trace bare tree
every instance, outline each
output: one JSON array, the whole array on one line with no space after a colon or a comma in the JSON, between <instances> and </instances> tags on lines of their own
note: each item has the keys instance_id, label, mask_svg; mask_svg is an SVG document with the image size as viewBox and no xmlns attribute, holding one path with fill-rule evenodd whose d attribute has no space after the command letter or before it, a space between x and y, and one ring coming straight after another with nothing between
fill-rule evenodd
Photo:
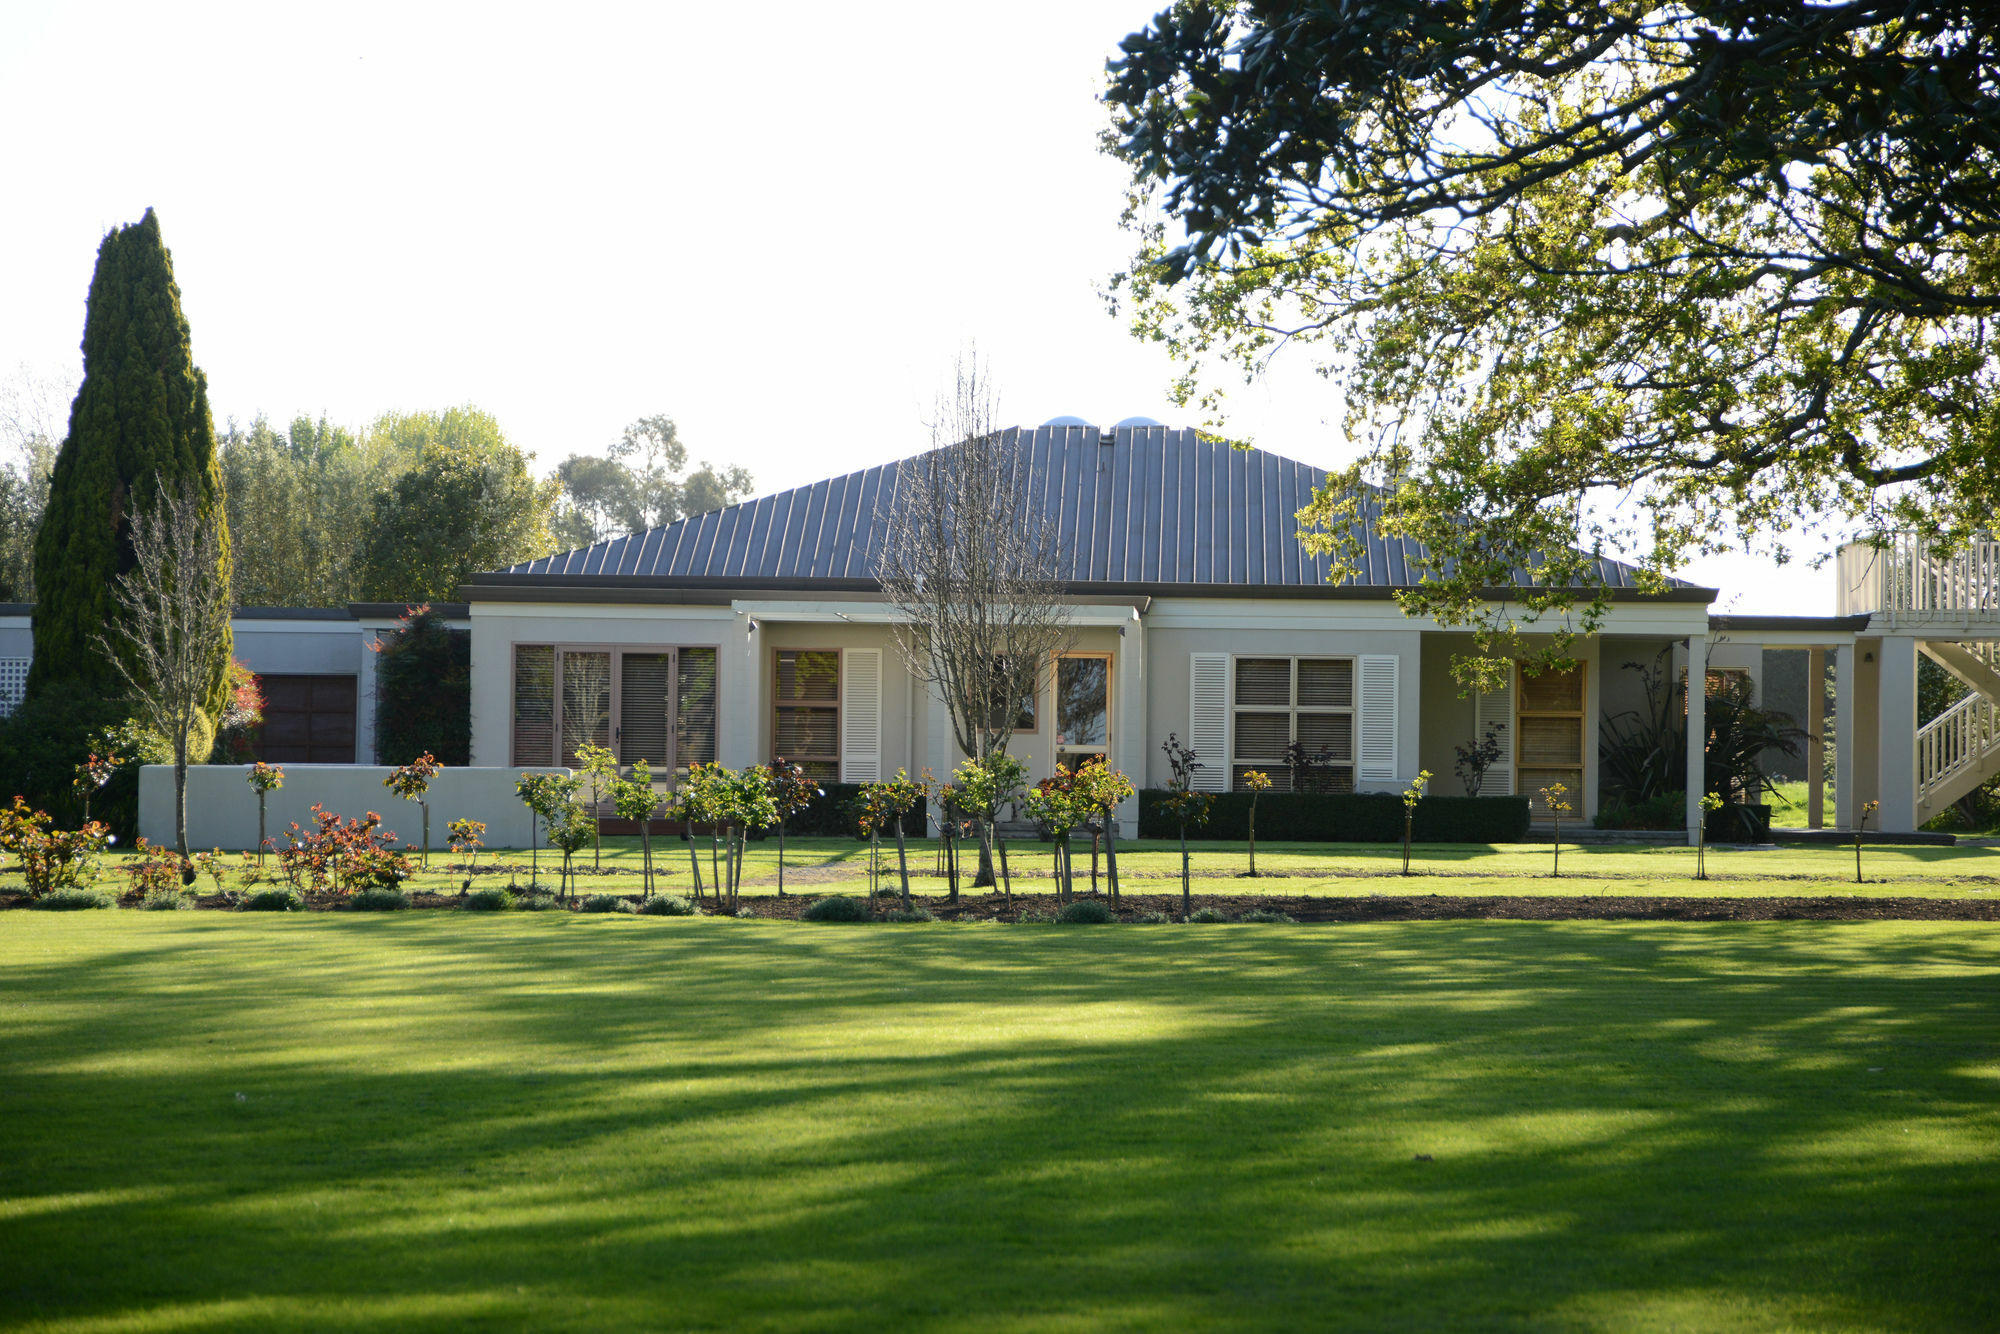
<instances>
[{"instance_id":1,"label":"bare tree","mask_svg":"<svg viewBox=\"0 0 2000 1334\"><path fill-rule=\"evenodd\" d=\"M1040 698L1056 653L1070 642L1071 609L1063 587L1063 550L1057 523L1032 505L1022 437L999 428L991 381L973 354L958 359L952 389L941 397L931 431L933 448L900 464L892 500L875 518L884 535L877 574L888 604L900 614L895 633L898 650L914 675L935 688L945 704L959 751L978 760L1006 752L1022 702ZM992 884L990 822L983 822L979 884Z\"/></svg>"},{"instance_id":2,"label":"bare tree","mask_svg":"<svg viewBox=\"0 0 2000 1334\"><path fill-rule=\"evenodd\" d=\"M220 665L226 657L231 601L222 561L223 527L194 484L175 495L162 484L152 507L134 512L130 527L134 566L116 580L115 599L121 613L110 635L95 638L127 684L143 722L173 745L177 851L187 858L186 776L190 739L202 707L212 691Z\"/></svg>"}]
</instances>

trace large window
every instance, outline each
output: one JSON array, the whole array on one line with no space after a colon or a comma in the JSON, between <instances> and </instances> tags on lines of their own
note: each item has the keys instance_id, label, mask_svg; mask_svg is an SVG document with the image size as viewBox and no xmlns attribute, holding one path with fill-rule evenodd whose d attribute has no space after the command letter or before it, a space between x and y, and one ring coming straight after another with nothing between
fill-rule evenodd
<instances>
[{"instance_id":1,"label":"large window","mask_svg":"<svg viewBox=\"0 0 2000 1334\"><path fill-rule=\"evenodd\" d=\"M780 650L776 655L774 678L774 756L802 765L807 774L822 783L839 780L839 676L840 656L837 650Z\"/></svg>"},{"instance_id":2,"label":"large window","mask_svg":"<svg viewBox=\"0 0 2000 1334\"><path fill-rule=\"evenodd\" d=\"M1233 753L1230 766L1231 788L1240 791L1244 772L1255 769L1269 774L1274 790L1352 791L1354 787L1354 662L1353 658L1241 657L1234 660L1235 686L1232 714Z\"/></svg>"},{"instance_id":3,"label":"large window","mask_svg":"<svg viewBox=\"0 0 2000 1334\"><path fill-rule=\"evenodd\" d=\"M1093 758L1106 758L1108 749L1110 654L1071 654L1057 658L1055 676L1056 761L1073 769Z\"/></svg>"},{"instance_id":4,"label":"large window","mask_svg":"<svg viewBox=\"0 0 2000 1334\"><path fill-rule=\"evenodd\" d=\"M662 778L671 770L714 760L716 753L716 649L709 647L623 649L614 647L516 644L514 662L512 764L525 767L574 766L578 748L586 744L608 746L625 766L643 760Z\"/></svg>"}]
</instances>

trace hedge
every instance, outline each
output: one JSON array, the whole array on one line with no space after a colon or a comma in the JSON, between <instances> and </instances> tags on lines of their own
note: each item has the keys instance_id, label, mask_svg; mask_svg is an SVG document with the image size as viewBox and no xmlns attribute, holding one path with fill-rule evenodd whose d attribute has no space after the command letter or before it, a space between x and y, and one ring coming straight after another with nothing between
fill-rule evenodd
<instances>
[{"instance_id":1,"label":"hedge","mask_svg":"<svg viewBox=\"0 0 2000 1334\"><path fill-rule=\"evenodd\" d=\"M1266 792L1257 799L1257 833L1261 840L1296 842L1400 842L1403 835L1403 800L1395 793L1310 794ZM1414 841L1429 843L1503 843L1523 841L1531 823L1528 797L1426 796L1416 807L1412 833ZM1189 835L1206 840L1247 840L1251 793L1216 793L1208 822ZM1159 810L1167 794L1159 789L1140 792L1139 837L1144 838L1178 838L1179 827Z\"/></svg>"},{"instance_id":2,"label":"hedge","mask_svg":"<svg viewBox=\"0 0 2000 1334\"><path fill-rule=\"evenodd\" d=\"M805 810L790 817L786 824L787 835L858 836L857 803L863 785L857 783L823 782L818 785L825 794ZM920 837L925 833L927 820L927 801L920 799L912 811L906 814L903 821L906 836Z\"/></svg>"}]
</instances>

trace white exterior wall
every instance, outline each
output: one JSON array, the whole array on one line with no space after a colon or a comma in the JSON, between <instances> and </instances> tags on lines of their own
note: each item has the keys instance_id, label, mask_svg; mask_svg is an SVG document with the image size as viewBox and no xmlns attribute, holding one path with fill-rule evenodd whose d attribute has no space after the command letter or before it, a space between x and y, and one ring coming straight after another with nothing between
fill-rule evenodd
<instances>
[{"instance_id":1,"label":"white exterior wall","mask_svg":"<svg viewBox=\"0 0 2000 1334\"><path fill-rule=\"evenodd\" d=\"M350 819L372 810L382 815L384 828L397 834L400 842L414 848L422 835L420 807L393 795L382 783L393 770L373 765L284 765L284 786L267 797L266 837L277 839L292 821L310 828L314 803ZM448 821L467 817L487 822L486 846L527 848L530 837L530 814L513 791L521 770L506 768L443 768L432 781L429 799L432 850L446 846ZM247 766L207 765L188 769L187 803L190 849L249 850L257 844L257 797L246 781ZM145 766L140 773L139 832L149 841L173 846L175 839L172 766Z\"/></svg>"}]
</instances>

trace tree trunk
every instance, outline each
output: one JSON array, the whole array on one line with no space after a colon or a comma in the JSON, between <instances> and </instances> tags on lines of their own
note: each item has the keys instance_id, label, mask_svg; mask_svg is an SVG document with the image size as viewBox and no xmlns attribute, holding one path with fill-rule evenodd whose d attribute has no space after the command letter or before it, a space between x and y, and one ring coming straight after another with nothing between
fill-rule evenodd
<instances>
[{"instance_id":1,"label":"tree trunk","mask_svg":"<svg viewBox=\"0 0 2000 1334\"><path fill-rule=\"evenodd\" d=\"M785 821L781 819L777 825L778 855L777 882L777 896L781 898L785 897L784 880L785 833Z\"/></svg>"},{"instance_id":2,"label":"tree trunk","mask_svg":"<svg viewBox=\"0 0 2000 1334\"><path fill-rule=\"evenodd\" d=\"M993 858L996 817L982 820L983 829L979 847L979 859L972 888L992 887L998 884Z\"/></svg>"},{"instance_id":3,"label":"tree trunk","mask_svg":"<svg viewBox=\"0 0 2000 1334\"><path fill-rule=\"evenodd\" d=\"M944 845L949 892L949 901L953 904L958 904L960 893L958 845L954 830L947 826L944 833Z\"/></svg>"},{"instance_id":4,"label":"tree trunk","mask_svg":"<svg viewBox=\"0 0 2000 1334\"><path fill-rule=\"evenodd\" d=\"M1060 858L1062 873L1060 900L1065 903L1072 902L1074 898L1073 853L1072 831L1066 830L1059 836Z\"/></svg>"},{"instance_id":5,"label":"tree trunk","mask_svg":"<svg viewBox=\"0 0 2000 1334\"><path fill-rule=\"evenodd\" d=\"M1004 894L1004 902L1008 909L1012 907L1011 875L1009 870L1004 839L996 835L994 841L997 847L1000 873ZM1859 855L1857 843L1857 865Z\"/></svg>"},{"instance_id":6,"label":"tree trunk","mask_svg":"<svg viewBox=\"0 0 2000 1334\"><path fill-rule=\"evenodd\" d=\"M1248 834L1249 876L1254 878L1258 875L1256 863L1255 817L1257 802L1257 795L1253 793L1248 815Z\"/></svg>"},{"instance_id":7,"label":"tree trunk","mask_svg":"<svg viewBox=\"0 0 2000 1334\"><path fill-rule=\"evenodd\" d=\"M905 834L902 818L899 814L895 821L896 840L903 905L906 912L912 906Z\"/></svg>"},{"instance_id":8,"label":"tree trunk","mask_svg":"<svg viewBox=\"0 0 2000 1334\"><path fill-rule=\"evenodd\" d=\"M422 844L420 859L420 864L423 869L428 870L428 801L419 801L421 814Z\"/></svg>"},{"instance_id":9,"label":"tree trunk","mask_svg":"<svg viewBox=\"0 0 2000 1334\"><path fill-rule=\"evenodd\" d=\"M1101 834L1099 830L1093 827L1091 831L1092 843L1091 870L1091 892L1095 894L1099 893L1099 861Z\"/></svg>"},{"instance_id":10,"label":"tree trunk","mask_svg":"<svg viewBox=\"0 0 2000 1334\"><path fill-rule=\"evenodd\" d=\"M691 832L684 832L683 837L686 842L690 857L693 881L694 897L698 903L703 897L703 887L699 869L698 851L694 842Z\"/></svg>"},{"instance_id":11,"label":"tree trunk","mask_svg":"<svg viewBox=\"0 0 2000 1334\"><path fill-rule=\"evenodd\" d=\"M1191 893L1189 869L1189 857L1187 847L1185 824L1180 829L1180 841L1182 864L1183 892L1183 920L1187 921L1191 914Z\"/></svg>"},{"instance_id":12,"label":"tree trunk","mask_svg":"<svg viewBox=\"0 0 2000 1334\"><path fill-rule=\"evenodd\" d=\"M1107 883L1112 903L1117 906L1121 901L1121 890L1115 852L1115 836L1111 819L1107 814L1104 831L1104 841L1107 867Z\"/></svg>"},{"instance_id":13,"label":"tree trunk","mask_svg":"<svg viewBox=\"0 0 2000 1334\"><path fill-rule=\"evenodd\" d=\"M530 890L537 888L538 877L538 814L531 808L531 869Z\"/></svg>"},{"instance_id":14,"label":"tree trunk","mask_svg":"<svg viewBox=\"0 0 2000 1334\"><path fill-rule=\"evenodd\" d=\"M184 727L176 741L175 753L176 833L178 853L185 864L189 857L189 848L187 835L186 790L187 755L188 751L186 730Z\"/></svg>"},{"instance_id":15,"label":"tree trunk","mask_svg":"<svg viewBox=\"0 0 2000 1334\"><path fill-rule=\"evenodd\" d=\"M652 873L651 869L649 819L643 817L639 823L640 835L642 847L642 901L649 899L652 887Z\"/></svg>"},{"instance_id":16,"label":"tree trunk","mask_svg":"<svg viewBox=\"0 0 2000 1334\"><path fill-rule=\"evenodd\" d=\"M266 792L260 791L258 795L259 803L259 814L257 856L257 864L261 868L263 864L267 839L266 834Z\"/></svg>"}]
</instances>

